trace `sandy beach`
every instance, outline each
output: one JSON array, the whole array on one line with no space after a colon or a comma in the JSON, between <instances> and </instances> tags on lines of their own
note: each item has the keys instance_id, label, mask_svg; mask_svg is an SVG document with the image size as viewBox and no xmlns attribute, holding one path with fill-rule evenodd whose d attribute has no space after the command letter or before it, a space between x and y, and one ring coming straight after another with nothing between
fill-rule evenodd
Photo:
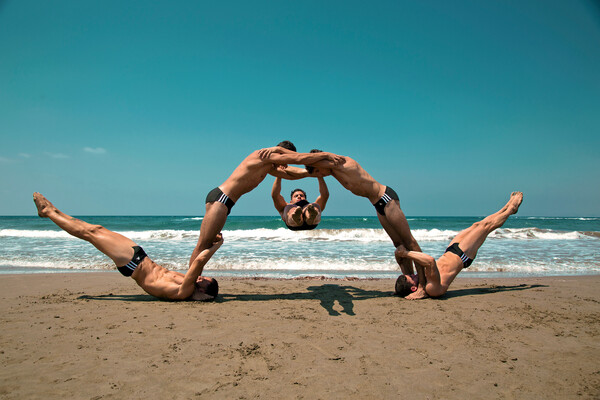
<instances>
[{"instance_id":1,"label":"sandy beach","mask_svg":"<svg viewBox=\"0 0 600 400\"><path fill-rule=\"evenodd\" d=\"M598 399L600 395L600 276L505 279L458 279L444 299L413 302L391 296L393 280L280 280L220 279L221 294L217 303L163 302L143 293L134 282L115 273L92 273L7 275L1 276L0 399L72 398L77 399L191 399L195 398L248 399L412 398L419 399L502 398Z\"/></svg>"}]
</instances>

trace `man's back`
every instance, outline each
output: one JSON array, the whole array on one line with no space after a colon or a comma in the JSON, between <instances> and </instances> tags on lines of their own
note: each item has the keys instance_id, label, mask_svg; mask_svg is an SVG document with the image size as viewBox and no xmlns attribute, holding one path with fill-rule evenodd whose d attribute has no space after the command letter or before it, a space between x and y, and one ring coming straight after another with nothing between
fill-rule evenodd
<instances>
[{"instance_id":1,"label":"man's back","mask_svg":"<svg viewBox=\"0 0 600 400\"><path fill-rule=\"evenodd\" d=\"M382 186L353 159L347 156L344 156L346 161L342 164L331 167L332 174L340 183L343 186L354 194L359 196L368 198L373 203L377 201L381 196Z\"/></svg>"},{"instance_id":2,"label":"man's back","mask_svg":"<svg viewBox=\"0 0 600 400\"><path fill-rule=\"evenodd\" d=\"M266 159L261 159L258 154L258 150L253 152L244 159L220 187L233 201L237 201L241 196L252 190L261 183L269 172L275 169L273 163Z\"/></svg>"}]
</instances>

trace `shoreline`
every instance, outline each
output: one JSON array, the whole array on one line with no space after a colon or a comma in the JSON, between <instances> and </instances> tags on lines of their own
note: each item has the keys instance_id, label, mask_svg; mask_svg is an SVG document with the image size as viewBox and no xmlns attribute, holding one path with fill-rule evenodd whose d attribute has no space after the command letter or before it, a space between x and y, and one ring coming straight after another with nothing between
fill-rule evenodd
<instances>
[{"instance_id":1,"label":"shoreline","mask_svg":"<svg viewBox=\"0 0 600 400\"><path fill-rule=\"evenodd\" d=\"M347 270L333 271L319 270L315 271L297 270L214 270L204 268L204 275L220 279L272 279L293 280L297 279L366 280L375 280L396 279L402 271L363 271ZM600 276L600 272L589 271L584 273L576 272L571 273L557 272L542 274L535 272L528 273L522 272L462 270L456 279L525 279L536 278ZM49 268L24 267L7 265L0 265L0 277L12 275L38 275L75 274L116 273L121 276L115 268L99 269ZM185 274L186 269L172 269Z\"/></svg>"},{"instance_id":2,"label":"shoreline","mask_svg":"<svg viewBox=\"0 0 600 400\"><path fill-rule=\"evenodd\" d=\"M0 397L4 399L43 398L111 399L124 398L305 398L429 398L433 399L504 398L594 399L600 397L600 303L600 276L524 278L458 278L444 297L412 302L392 295L394 279L353 280L221 278L219 299L210 303L161 301L145 293L131 280L113 272L86 273L1 275L0 280L0 361Z\"/></svg>"}]
</instances>

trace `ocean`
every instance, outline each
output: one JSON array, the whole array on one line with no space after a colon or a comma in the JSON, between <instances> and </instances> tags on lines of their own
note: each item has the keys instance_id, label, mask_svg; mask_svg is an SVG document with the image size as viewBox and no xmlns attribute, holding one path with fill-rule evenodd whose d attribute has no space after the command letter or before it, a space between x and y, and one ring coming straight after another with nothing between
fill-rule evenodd
<instances>
[{"instance_id":1,"label":"ocean","mask_svg":"<svg viewBox=\"0 0 600 400\"><path fill-rule=\"evenodd\" d=\"M365 278L395 278L401 273L394 259L394 247L375 216L361 217L324 217L318 228L312 231L294 232L286 229L279 216L230 216L223 231L224 243L205 268L204 275L215 276L292 278L302 276L350 277ZM600 218L521 217L512 215L505 225L490 235L470 268L461 272L461 276L483 277L555 276L600 274ZM102 254L88 243L70 236L54 225L50 220L32 216L0 216L0 274L21 273L83 272L109 270L116 270L110 259ZM154 261L169 269L185 272L191 252L197 240L202 217L184 216L77 216L85 221L100 225L129 237L142 247ZM438 258L456 234L483 217L409 217L408 221L415 237L425 252Z\"/></svg>"}]
</instances>

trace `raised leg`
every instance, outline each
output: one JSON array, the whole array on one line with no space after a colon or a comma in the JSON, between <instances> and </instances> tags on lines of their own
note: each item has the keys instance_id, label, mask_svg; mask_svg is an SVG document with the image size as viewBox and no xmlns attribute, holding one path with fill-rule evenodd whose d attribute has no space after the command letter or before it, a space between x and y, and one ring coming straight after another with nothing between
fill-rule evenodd
<instances>
[{"instance_id":1,"label":"raised leg","mask_svg":"<svg viewBox=\"0 0 600 400\"><path fill-rule=\"evenodd\" d=\"M406 217L400 207L399 201L393 200L388 203L385 208L385 216L377 214L380 222L397 248L401 243L410 251L422 252L421 248L412 234ZM414 267L416 268L419 279L418 290L406 297L406 299L419 299L427 297L424 281L426 280L424 268L415 262ZM403 274L413 274L414 270L412 260L405 258L401 258L395 254L396 261L400 264L401 270Z\"/></svg>"},{"instance_id":2,"label":"raised leg","mask_svg":"<svg viewBox=\"0 0 600 400\"><path fill-rule=\"evenodd\" d=\"M117 266L122 266L128 263L133 256L134 252L133 247L136 243L124 236L109 230L99 225L94 225L67 215L59 210L41 194L37 192L33 194L33 199L38 211L38 215L43 218L48 218L65 231L71 235L89 242L104 254L111 258Z\"/></svg>"},{"instance_id":3,"label":"raised leg","mask_svg":"<svg viewBox=\"0 0 600 400\"><path fill-rule=\"evenodd\" d=\"M405 215L401 209L398 201L394 200L386 204L385 211L386 215L384 217L377 213L380 222L396 246L398 246L397 241L404 245L408 250L421 252L421 248L412 234L407 220Z\"/></svg>"},{"instance_id":4,"label":"raised leg","mask_svg":"<svg viewBox=\"0 0 600 400\"><path fill-rule=\"evenodd\" d=\"M292 207L289 211L287 215L287 225L295 227L302 225L302 208L298 206L294 207Z\"/></svg>"},{"instance_id":5,"label":"raised leg","mask_svg":"<svg viewBox=\"0 0 600 400\"><path fill-rule=\"evenodd\" d=\"M412 234L407 220L397 201L392 201L385 207L386 215L384 216L377 214L379 220L382 226L392 241L395 247L397 247L401 244L405 246L408 250L421 252L421 249ZM396 260L400 266L403 274L413 274L414 272L412 261L406 258L402 258L396 257Z\"/></svg>"},{"instance_id":6,"label":"raised leg","mask_svg":"<svg viewBox=\"0 0 600 400\"><path fill-rule=\"evenodd\" d=\"M190 258L189 265L194 261L201 251L208 249L213 246L216 236L222 231L227 219L227 207L223 204L219 202L206 203L206 211L201 225L199 237L196 247L194 249Z\"/></svg>"},{"instance_id":7,"label":"raised leg","mask_svg":"<svg viewBox=\"0 0 600 400\"><path fill-rule=\"evenodd\" d=\"M319 205L315 203L307 204L303 211L304 218L305 220L308 225L317 225L320 223L321 219L321 213Z\"/></svg>"},{"instance_id":8,"label":"raised leg","mask_svg":"<svg viewBox=\"0 0 600 400\"><path fill-rule=\"evenodd\" d=\"M458 243L462 251L470 258L474 259L478 250L484 242L489 234L503 225L510 215L516 214L523 200L523 192L513 192L508 202L502 209L495 213L490 215L458 234L450 244Z\"/></svg>"}]
</instances>

